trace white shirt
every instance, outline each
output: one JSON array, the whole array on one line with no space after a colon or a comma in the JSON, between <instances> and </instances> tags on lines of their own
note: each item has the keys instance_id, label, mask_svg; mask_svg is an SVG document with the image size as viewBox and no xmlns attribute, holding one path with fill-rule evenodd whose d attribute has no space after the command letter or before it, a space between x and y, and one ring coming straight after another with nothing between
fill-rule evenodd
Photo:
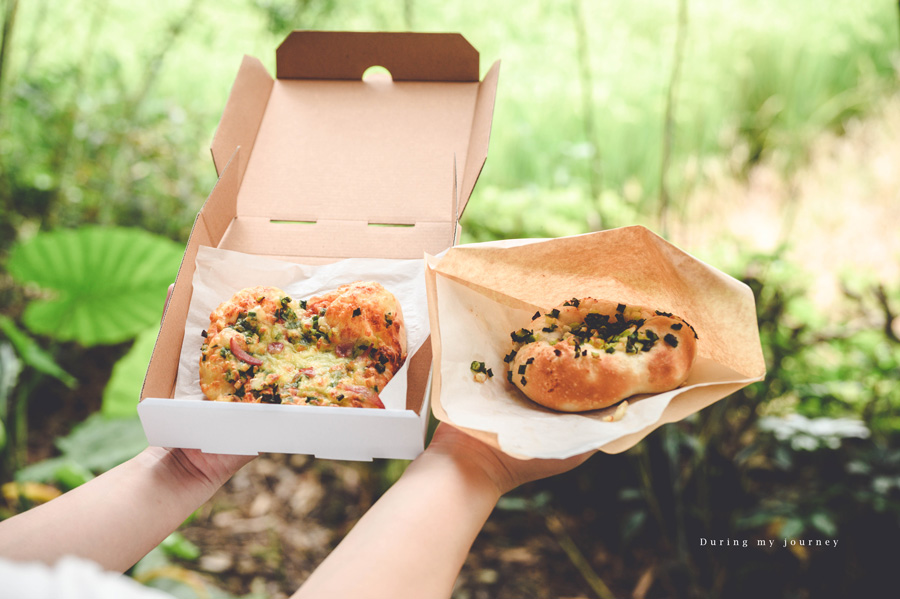
<instances>
[{"instance_id":1,"label":"white shirt","mask_svg":"<svg viewBox=\"0 0 900 599\"><path fill-rule=\"evenodd\" d=\"M0 599L174 599L171 595L142 585L130 578L113 572L105 571L96 563L76 557L69 556L61 559L52 566L37 562L17 562L0 559Z\"/></svg>"}]
</instances>

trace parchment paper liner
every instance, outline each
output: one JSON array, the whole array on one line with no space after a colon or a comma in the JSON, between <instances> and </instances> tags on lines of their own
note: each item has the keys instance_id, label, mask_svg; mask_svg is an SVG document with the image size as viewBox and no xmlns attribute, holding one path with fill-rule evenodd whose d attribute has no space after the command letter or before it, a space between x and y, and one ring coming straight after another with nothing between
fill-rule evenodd
<instances>
[{"instance_id":1,"label":"parchment paper liner","mask_svg":"<svg viewBox=\"0 0 900 599\"><path fill-rule=\"evenodd\" d=\"M429 328L421 260L363 259L350 259L319 266L302 265L234 251L201 246L196 257L196 268L192 282L193 289L180 356L174 396L178 399L199 400L205 399L199 387L199 356L202 330L209 328L209 314L240 289L260 285L279 287L295 299L303 299L332 290L343 284L359 280L379 282L397 298L401 306L407 333L408 356L413 356L427 339ZM379 394L386 409L404 410L406 406L408 360ZM315 409L315 407L297 406L298 409Z\"/></svg>"},{"instance_id":2,"label":"parchment paper liner","mask_svg":"<svg viewBox=\"0 0 900 599\"><path fill-rule=\"evenodd\" d=\"M438 419L457 426L512 455L527 458L564 458L597 448L610 454L625 451L662 424L679 420L764 377L765 367L759 338L753 294L746 285L683 252L642 226L637 226L550 240L513 240L453 247L441 259L426 255L426 276L434 365L431 408ZM687 384L671 392L632 397L626 416L616 423L601 420L615 408L578 414L565 414L548 410L528 400L507 381L503 356L511 349L510 332L527 325L536 310L546 311L572 297L602 298L679 314L694 326L699 336L698 357ZM469 368L472 360L485 361L495 376L485 383L475 383Z\"/></svg>"}]
</instances>

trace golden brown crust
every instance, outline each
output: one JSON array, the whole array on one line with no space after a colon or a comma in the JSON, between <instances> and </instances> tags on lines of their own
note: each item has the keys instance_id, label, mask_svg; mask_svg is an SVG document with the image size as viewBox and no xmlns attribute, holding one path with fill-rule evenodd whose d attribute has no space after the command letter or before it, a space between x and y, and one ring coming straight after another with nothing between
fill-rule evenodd
<instances>
[{"instance_id":1,"label":"golden brown crust","mask_svg":"<svg viewBox=\"0 0 900 599\"><path fill-rule=\"evenodd\" d=\"M241 290L213 311L201 350L200 367L200 386L207 399L224 401L384 408L378 394L402 365L406 357L406 333L400 306L395 297L377 282L355 282L306 301L293 300L278 288L262 286Z\"/></svg>"},{"instance_id":2,"label":"golden brown crust","mask_svg":"<svg viewBox=\"0 0 900 599\"><path fill-rule=\"evenodd\" d=\"M388 361L394 371L400 368L407 355L405 324L399 303L380 284L372 282L356 282L342 286L322 296L311 298L308 304L310 310L317 312L325 311L324 317L332 329L336 344L345 343L354 343L360 339L368 339ZM353 315L358 309L360 314Z\"/></svg>"},{"instance_id":3,"label":"golden brown crust","mask_svg":"<svg viewBox=\"0 0 900 599\"><path fill-rule=\"evenodd\" d=\"M627 306L608 301L587 298L570 300L547 313L536 315L529 328L513 333L514 349L508 357L509 380L533 401L551 409L568 412L578 412L604 408L638 393L658 393L676 388L688 378L696 353L697 338L694 329L679 316L635 306Z\"/></svg>"}]
</instances>

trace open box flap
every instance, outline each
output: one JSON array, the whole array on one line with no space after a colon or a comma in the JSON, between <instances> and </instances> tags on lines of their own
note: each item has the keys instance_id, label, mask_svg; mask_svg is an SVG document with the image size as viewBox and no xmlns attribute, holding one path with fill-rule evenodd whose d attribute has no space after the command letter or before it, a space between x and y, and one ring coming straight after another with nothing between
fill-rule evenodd
<instances>
[{"instance_id":1,"label":"open box flap","mask_svg":"<svg viewBox=\"0 0 900 599\"><path fill-rule=\"evenodd\" d=\"M496 61L488 71L479 87L475 110L470 137L469 149L459 196L460 203L457 218L460 218L471 195L486 160L487 156L500 67L500 62Z\"/></svg>"},{"instance_id":2,"label":"open box flap","mask_svg":"<svg viewBox=\"0 0 900 599\"><path fill-rule=\"evenodd\" d=\"M306 79L361 80L365 70L374 65L385 67L391 73L394 81L479 82L479 53L459 33L357 32L293 31L276 51L277 75L278 79ZM315 56L317 60L307 60L308 56Z\"/></svg>"},{"instance_id":3,"label":"open box flap","mask_svg":"<svg viewBox=\"0 0 900 599\"><path fill-rule=\"evenodd\" d=\"M252 56L244 56L218 126L211 144L211 151L217 174L221 176L225 166L232 157L237 147L245 148L238 166L239 178L242 178L247 165L274 81L260 61Z\"/></svg>"},{"instance_id":4,"label":"open box flap","mask_svg":"<svg viewBox=\"0 0 900 599\"><path fill-rule=\"evenodd\" d=\"M239 167L241 180L236 217L218 247L307 262L325 262L353 256L416 257L425 252L439 252L452 245L455 227L486 159L499 65L493 65L482 83L478 81L478 54L459 34L434 34L293 32L278 50L278 78L272 81L255 58L244 60L212 146L216 164L221 165L230 143L243 147ZM360 78L366 67L387 66L394 78ZM455 184L459 189L458 203L450 191ZM454 176L454 162L462 172Z\"/></svg>"},{"instance_id":5,"label":"open box flap","mask_svg":"<svg viewBox=\"0 0 900 599\"><path fill-rule=\"evenodd\" d=\"M160 330L144 382L140 398L153 397L171 397L178 368L178 352L160 349L180 347L184 337L184 324L189 308L192 292L192 281L198 249L201 245L214 247L235 216L235 200L240 183L239 174L241 149L236 149L231 158L225 166L217 182L195 220L171 295L165 307Z\"/></svg>"}]
</instances>

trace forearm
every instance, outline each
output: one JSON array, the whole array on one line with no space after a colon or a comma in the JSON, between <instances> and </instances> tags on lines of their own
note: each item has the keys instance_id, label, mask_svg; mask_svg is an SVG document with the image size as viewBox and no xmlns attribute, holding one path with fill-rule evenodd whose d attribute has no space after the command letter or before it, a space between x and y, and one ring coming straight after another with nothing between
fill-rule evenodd
<instances>
[{"instance_id":1,"label":"forearm","mask_svg":"<svg viewBox=\"0 0 900 599\"><path fill-rule=\"evenodd\" d=\"M123 571L129 568L179 526L191 513L211 496L217 485L199 478L175 458L172 453L158 448L149 448L134 458L56 499L0 523L0 557L18 560L33 560L52 563L64 555L75 555L95 561L108 570Z\"/></svg>"},{"instance_id":2,"label":"forearm","mask_svg":"<svg viewBox=\"0 0 900 599\"><path fill-rule=\"evenodd\" d=\"M310 577L295 596L302 599L325 597L414 597L423 599L448 597L473 542L500 496L498 488L482 471L460 456L425 453L413 462L401 478L366 514L335 550Z\"/></svg>"}]
</instances>

